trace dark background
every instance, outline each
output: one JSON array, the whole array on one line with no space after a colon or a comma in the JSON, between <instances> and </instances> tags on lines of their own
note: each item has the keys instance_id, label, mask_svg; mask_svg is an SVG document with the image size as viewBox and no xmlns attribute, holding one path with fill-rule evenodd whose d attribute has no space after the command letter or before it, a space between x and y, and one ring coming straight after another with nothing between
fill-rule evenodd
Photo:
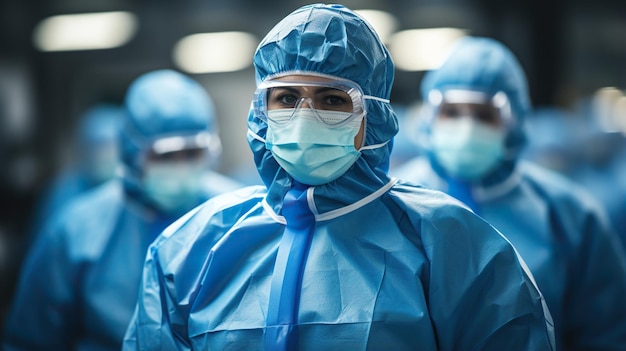
<instances>
[{"instance_id":1,"label":"dark background","mask_svg":"<svg viewBox=\"0 0 626 351\"><path fill-rule=\"evenodd\" d=\"M281 18L299 6L310 2L287 0L193 0L181 1L147 0L126 1L116 0L3 0L0 4L0 234L1 302L3 311L11 295L23 253L23 241L29 226L31 213L42 191L63 163L78 117L91 104L103 101L121 103L128 84L139 75L152 69L175 68L171 53L175 41L188 34L232 30L252 32L260 39ZM518 57L527 73L534 105L571 108L602 86L626 87L626 2L621 0L507 0L442 1L394 0L354 1L343 2L353 9L380 9L394 14L399 20L399 30L443 26L467 27L472 34L492 37L506 43ZM32 37L34 25L50 15L116 10L133 11L139 18L139 31L129 43L116 49L67 52L38 52L33 45ZM224 152L221 171L234 174L240 165L251 161L245 138L245 115L254 85L252 68L237 72L194 75L214 98L219 113ZM398 71L391 101L400 104L411 104L419 98L419 82L423 73Z\"/></svg>"}]
</instances>

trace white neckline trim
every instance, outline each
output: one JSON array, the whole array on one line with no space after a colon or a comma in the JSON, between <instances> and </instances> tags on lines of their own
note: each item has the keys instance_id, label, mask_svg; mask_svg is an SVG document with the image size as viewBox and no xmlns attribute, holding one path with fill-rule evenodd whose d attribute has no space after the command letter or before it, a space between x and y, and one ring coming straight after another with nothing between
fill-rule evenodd
<instances>
[{"instance_id":1,"label":"white neckline trim","mask_svg":"<svg viewBox=\"0 0 626 351\"><path fill-rule=\"evenodd\" d=\"M316 222L328 220L336 218L356 210L371 202L386 192L397 183L398 179L392 177L388 183L371 194L356 202L344 207L321 214L318 211L314 199L314 187L309 187L307 190L307 202L310 209L314 215ZM276 222L285 225L287 224L285 217L277 214L269 204L265 197L262 201L262 206L269 216Z\"/></svg>"},{"instance_id":2,"label":"white neckline trim","mask_svg":"<svg viewBox=\"0 0 626 351\"><path fill-rule=\"evenodd\" d=\"M275 213L272 207L268 203L266 198L263 198L262 203L262 205L265 210L272 219L278 223L285 225L287 224L287 222L284 216L279 215Z\"/></svg>"},{"instance_id":3,"label":"white neckline trim","mask_svg":"<svg viewBox=\"0 0 626 351\"><path fill-rule=\"evenodd\" d=\"M521 174L517 168L516 168L507 179L504 180L504 181L489 187L477 187L472 190L477 201L489 201L495 199L504 195L509 192L519 184L521 180Z\"/></svg>"},{"instance_id":4,"label":"white neckline trim","mask_svg":"<svg viewBox=\"0 0 626 351\"><path fill-rule=\"evenodd\" d=\"M307 199L309 206L315 217L315 221L323 221L333 219L341 216L356 210L362 207L371 202L385 193L392 187L395 185L398 179L394 178L390 178L392 179L385 185L376 191L360 200L347 206L321 214L320 215L314 203L313 194L313 188L309 188L307 191Z\"/></svg>"}]
</instances>

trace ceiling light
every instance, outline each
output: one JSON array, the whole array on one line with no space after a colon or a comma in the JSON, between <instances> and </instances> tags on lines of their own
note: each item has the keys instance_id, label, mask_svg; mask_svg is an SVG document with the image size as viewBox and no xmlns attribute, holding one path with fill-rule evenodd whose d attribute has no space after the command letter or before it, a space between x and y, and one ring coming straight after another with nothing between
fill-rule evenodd
<instances>
[{"instance_id":1,"label":"ceiling light","mask_svg":"<svg viewBox=\"0 0 626 351\"><path fill-rule=\"evenodd\" d=\"M453 43L460 38L467 35L467 31L462 29L454 28L433 28L429 29L416 29L401 31L394 34L390 37L389 44L390 52L395 64L398 69L409 71L419 71L435 69L439 67L443 61Z\"/></svg>"},{"instance_id":2,"label":"ceiling light","mask_svg":"<svg viewBox=\"0 0 626 351\"><path fill-rule=\"evenodd\" d=\"M252 64L252 60L258 41L254 35L244 32L217 32L215 33L203 33L190 35L181 39L175 46L173 54L173 58L176 64L183 70L189 73L199 73L226 72L235 71L247 68Z\"/></svg>"},{"instance_id":3,"label":"ceiling light","mask_svg":"<svg viewBox=\"0 0 626 351\"><path fill-rule=\"evenodd\" d=\"M35 46L42 51L62 51L83 50L104 49L118 47L128 42L136 32L138 22L136 16L129 12L117 11L112 12L73 14L52 16L41 21L35 28L33 38Z\"/></svg>"},{"instance_id":4,"label":"ceiling light","mask_svg":"<svg viewBox=\"0 0 626 351\"><path fill-rule=\"evenodd\" d=\"M624 95L622 91L614 87L606 87L598 90L593 97L593 114L598 121L599 127L606 132L615 132L621 129L620 113L620 109L622 106L618 103Z\"/></svg>"}]
</instances>

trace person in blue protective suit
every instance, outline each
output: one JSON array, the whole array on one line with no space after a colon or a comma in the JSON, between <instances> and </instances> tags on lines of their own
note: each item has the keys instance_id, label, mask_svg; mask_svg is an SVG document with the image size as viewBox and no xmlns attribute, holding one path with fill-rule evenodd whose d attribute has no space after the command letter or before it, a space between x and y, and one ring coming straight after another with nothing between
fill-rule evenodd
<instances>
[{"instance_id":1,"label":"person in blue protective suit","mask_svg":"<svg viewBox=\"0 0 626 351\"><path fill-rule=\"evenodd\" d=\"M502 44L489 38L467 37L458 42L440 68L427 74L421 84L423 99L431 108L426 156L411 161L393 174L421 185L445 191L463 201L507 237L519 251L531 270L554 318L557 350L623 350L626 346L626 306L622 301L626 293L626 260L617 237L608 224L606 215L587 192L554 172L533 164L519 161L525 138L523 122L531 107L525 75L513 54Z\"/></svg>"},{"instance_id":2,"label":"person in blue protective suit","mask_svg":"<svg viewBox=\"0 0 626 351\"><path fill-rule=\"evenodd\" d=\"M239 184L211 171L208 166L219 150L213 104L203 87L191 78L170 70L159 70L143 74L130 85L125 101L126 117L122 125L120 145L124 176L106 183L71 202L54 220L49 231L44 232L35 244L26 261L4 335L4 350L119 350L135 306L143 264L148 246L160 232L182 214L209 198L222 192L235 189Z\"/></svg>"},{"instance_id":3,"label":"person in blue protective suit","mask_svg":"<svg viewBox=\"0 0 626 351\"><path fill-rule=\"evenodd\" d=\"M71 199L113 178L119 163L117 151L119 131L124 111L122 107L113 104L101 103L91 107L81 116L77 130L73 152L75 157L69 165L62 169L49 186L39 203L33 216L31 232L33 236L42 231L57 211Z\"/></svg>"},{"instance_id":4,"label":"person in blue protective suit","mask_svg":"<svg viewBox=\"0 0 626 351\"><path fill-rule=\"evenodd\" d=\"M253 58L258 86L248 119L248 141L264 186L252 186L211 199L167 228L148 250L137 308L124 340L123 350L551 350L551 329L542 298L507 239L455 199L443 193L408 185L386 176L391 140L397 132L397 120L388 100L394 75L394 66L386 48L366 21L342 5L312 4L297 9L277 24L260 43Z\"/></svg>"}]
</instances>

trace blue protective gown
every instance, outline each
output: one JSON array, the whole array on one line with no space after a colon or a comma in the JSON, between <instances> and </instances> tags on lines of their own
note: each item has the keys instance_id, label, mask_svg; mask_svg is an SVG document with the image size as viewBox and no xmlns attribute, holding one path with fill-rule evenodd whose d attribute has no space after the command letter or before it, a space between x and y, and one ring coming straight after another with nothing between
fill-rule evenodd
<instances>
[{"instance_id":1,"label":"blue protective gown","mask_svg":"<svg viewBox=\"0 0 626 351\"><path fill-rule=\"evenodd\" d=\"M263 141L268 126L252 112L248 117L249 140L264 186L253 186L212 199L168 227L149 249L136 313L125 337L123 350L533 350L552 350L551 332L540 293L535 288L511 245L492 227L459 202L443 193L407 185L386 176L391 139L397 131L396 117L387 102L367 100L366 145L383 145L377 148L364 149L359 159L345 174L327 184L311 187L295 182L276 162ZM312 5L301 8L285 18L263 40L254 58L258 80L286 71L318 72L355 80L367 95L388 98L393 80L393 65L386 50L367 23L340 5Z\"/></svg>"},{"instance_id":2,"label":"blue protective gown","mask_svg":"<svg viewBox=\"0 0 626 351\"><path fill-rule=\"evenodd\" d=\"M156 71L143 76L130 87L131 95L127 98L128 112L122 138L123 161L127 171L123 177L114 179L78 197L61 210L44 233L37 240L24 265L3 338L4 350L119 350L126 330L135 307L144 262L148 246L164 228L178 218L177 212L166 213L153 206L136 176L141 170L141 162L133 162L142 158L141 143L147 139L173 135L208 132L211 115L206 101L208 97L200 85L177 73L169 71ZM203 185L192 207L200 204L213 196L239 188L240 184L214 172L206 171Z\"/></svg>"},{"instance_id":3,"label":"blue protective gown","mask_svg":"<svg viewBox=\"0 0 626 351\"><path fill-rule=\"evenodd\" d=\"M26 260L8 321L4 338L5 350L117 350L135 305L142 265L147 247L161 230L171 222L172 218L158 218L138 205L125 202L121 182L114 180L79 197L68 205L55 219L50 229L38 239Z\"/></svg>"},{"instance_id":4,"label":"blue protective gown","mask_svg":"<svg viewBox=\"0 0 626 351\"><path fill-rule=\"evenodd\" d=\"M428 150L426 155L412 160L392 172L392 175L426 187L444 191L462 200L509 239L529 266L545 298L555 323L557 350L622 350L626 348L626 306L623 302L626 292L626 258L615 233L611 230L604 212L589 194L564 177L544 168L512 158L503 161L481 179L472 183L450 178ZM527 94L525 82L521 80L520 68L506 49L494 41L478 38L469 38L463 40L445 63L426 77L422 86L425 97L430 89L471 88L483 91L506 91L514 106L515 130L509 130L509 143L510 155L521 149L522 122L528 107L523 96Z\"/></svg>"}]
</instances>

